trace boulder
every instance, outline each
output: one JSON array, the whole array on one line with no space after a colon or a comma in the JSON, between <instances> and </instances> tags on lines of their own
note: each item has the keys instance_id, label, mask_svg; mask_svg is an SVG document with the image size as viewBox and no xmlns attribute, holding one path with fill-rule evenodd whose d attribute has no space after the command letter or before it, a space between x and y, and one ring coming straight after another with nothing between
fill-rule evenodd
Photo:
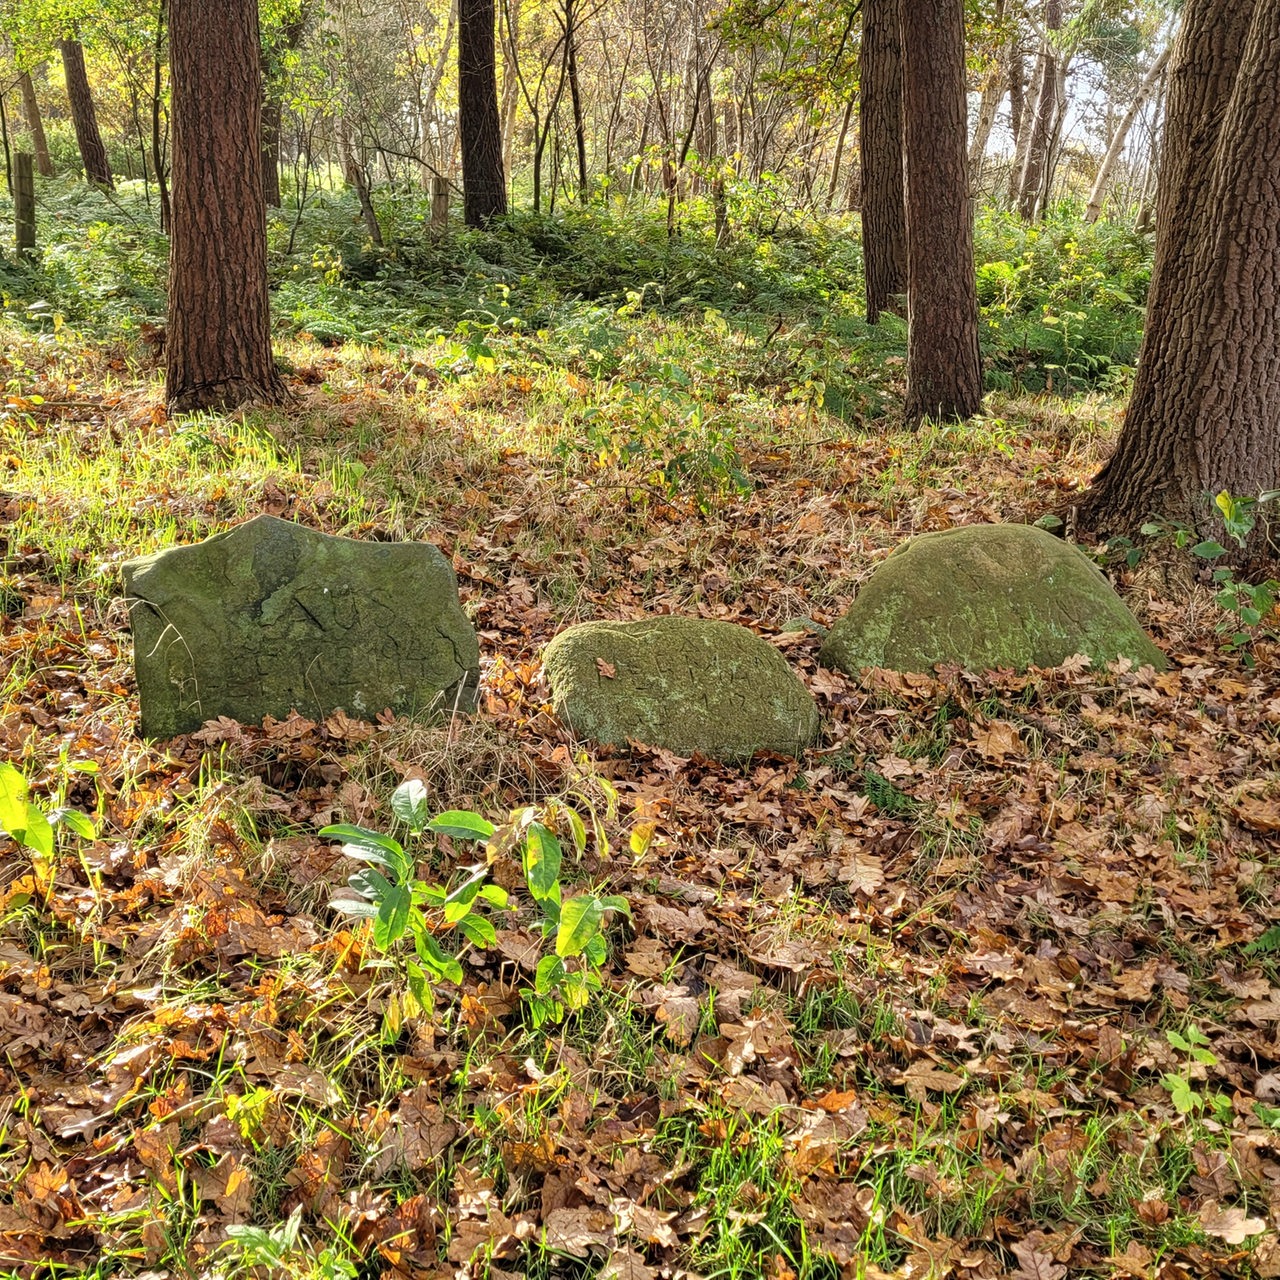
<instances>
[{"instance_id":1,"label":"boulder","mask_svg":"<svg viewBox=\"0 0 1280 1280\"><path fill-rule=\"evenodd\" d=\"M819 656L825 665L853 674L868 666L927 673L940 663L953 663L972 671L1058 666L1076 653L1086 654L1099 667L1122 656L1163 670L1166 661L1094 563L1078 548L1037 527L1024 525L977 525L917 536L895 550L867 579L847 613L830 631Z\"/></svg>"},{"instance_id":2,"label":"boulder","mask_svg":"<svg viewBox=\"0 0 1280 1280\"><path fill-rule=\"evenodd\" d=\"M197 729L207 719L226 716L244 724L285 717L293 710L320 719L337 710L369 721L386 708L397 714L420 715L473 705L478 681L478 643L474 629L461 610L453 569L437 548L425 543L366 542L328 535L265 514L202 542L131 560L124 565L125 588L131 616L143 736L162 738Z\"/></svg>"},{"instance_id":3,"label":"boulder","mask_svg":"<svg viewBox=\"0 0 1280 1280\"><path fill-rule=\"evenodd\" d=\"M573 626L556 637L545 650L544 665L557 715L579 736L602 744L624 745L630 738L687 756L696 753L724 760L747 758L760 749L794 756L816 739L819 723L818 710L812 696L778 651L745 627L725 622L670 616L635 622L591 622Z\"/></svg>"}]
</instances>

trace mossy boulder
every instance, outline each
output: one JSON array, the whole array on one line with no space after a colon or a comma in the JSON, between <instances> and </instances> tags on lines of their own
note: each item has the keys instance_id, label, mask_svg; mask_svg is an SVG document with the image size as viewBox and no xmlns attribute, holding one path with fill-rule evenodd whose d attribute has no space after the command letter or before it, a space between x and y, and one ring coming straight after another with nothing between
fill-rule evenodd
<instances>
[{"instance_id":1,"label":"mossy boulder","mask_svg":"<svg viewBox=\"0 0 1280 1280\"><path fill-rule=\"evenodd\" d=\"M676 752L729 760L745 758L762 749L794 756L816 739L819 723L817 707L810 693L777 650L745 627L725 622L671 616L635 622L591 622L573 626L556 637L545 650L544 663L556 713L578 736L606 745L624 745L630 739Z\"/></svg>"},{"instance_id":2,"label":"mossy boulder","mask_svg":"<svg viewBox=\"0 0 1280 1280\"><path fill-rule=\"evenodd\" d=\"M823 664L852 674L870 666L927 673L940 663L954 663L973 671L1058 666L1076 653L1085 654L1099 667L1122 656L1163 670L1167 662L1093 562L1079 548L1031 525L980 525L921 535L898 547L868 578L845 616L832 628L819 654Z\"/></svg>"},{"instance_id":3,"label":"mossy boulder","mask_svg":"<svg viewBox=\"0 0 1280 1280\"><path fill-rule=\"evenodd\" d=\"M338 710L369 721L384 709L409 716L473 706L478 680L478 640L461 609L453 569L437 547L424 543L363 542L324 534L265 514L205 541L128 561L123 570L131 617L143 736L162 738L195 730L208 719L224 716L246 724L287 717L293 708L309 718L323 718Z\"/></svg>"}]
</instances>

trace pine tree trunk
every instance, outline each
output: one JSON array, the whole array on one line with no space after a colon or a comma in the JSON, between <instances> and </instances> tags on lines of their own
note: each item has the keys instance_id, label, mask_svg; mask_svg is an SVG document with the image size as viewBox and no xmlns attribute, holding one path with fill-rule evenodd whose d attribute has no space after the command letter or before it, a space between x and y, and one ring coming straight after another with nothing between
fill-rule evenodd
<instances>
[{"instance_id":1,"label":"pine tree trunk","mask_svg":"<svg viewBox=\"0 0 1280 1280\"><path fill-rule=\"evenodd\" d=\"M1156 226L1156 259L1138 375L1118 446L1080 505L1078 526L1097 533L1129 533L1151 516L1185 523L1208 537L1222 535L1209 496L1225 489L1238 498L1280 486L1280 315L1274 301L1280 290L1280 110L1280 0L1188 0L1172 62ZM1239 562L1263 557L1256 538Z\"/></svg>"},{"instance_id":2,"label":"pine tree trunk","mask_svg":"<svg viewBox=\"0 0 1280 1280\"><path fill-rule=\"evenodd\" d=\"M973 214L968 192L967 127L963 0L903 0L903 104L908 256L908 366L905 416L910 425L925 419L965 420L980 409L983 388L978 340L973 245Z\"/></svg>"},{"instance_id":3,"label":"pine tree trunk","mask_svg":"<svg viewBox=\"0 0 1280 1280\"><path fill-rule=\"evenodd\" d=\"M1163 51L1144 78L1129 107L1117 126L1090 193L1084 216L1086 222L1096 222L1100 215L1104 199L1133 123L1163 76L1171 54L1171 47Z\"/></svg>"},{"instance_id":4,"label":"pine tree trunk","mask_svg":"<svg viewBox=\"0 0 1280 1280\"><path fill-rule=\"evenodd\" d=\"M111 189L114 184L108 156L99 129L87 75L82 44L77 39L65 38L59 41L73 122L87 182Z\"/></svg>"},{"instance_id":5,"label":"pine tree trunk","mask_svg":"<svg viewBox=\"0 0 1280 1280\"><path fill-rule=\"evenodd\" d=\"M507 213L507 198L503 164L503 144L497 97L494 0L458 0L459 120L463 175L464 221L468 227L484 226L492 217Z\"/></svg>"},{"instance_id":6,"label":"pine tree trunk","mask_svg":"<svg viewBox=\"0 0 1280 1280\"><path fill-rule=\"evenodd\" d=\"M895 298L905 292L907 281L906 215L903 169L903 99L902 0L864 0L860 90L861 212L868 324L876 324L880 311L900 309Z\"/></svg>"},{"instance_id":7,"label":"pine tree trunk","mask_svg":"<svg viewBox=\"0 0 1280 1280\"><path fill-rule=\"evenodd\" d=\"M170 59L173 132L172 213L166 389L171 412L233 408L249 402L280 403L288 394L273 361L270 332L263 186L260 148L262 93L257 0L223 0L217 22L210 21L207 5L198 0L171 0Z\"/></svg>"},{"instance_id":8,"label":"pine tree trunk","mask_svg":"<svg viewBox=\"0 0 1280 1280\"><path fill-rule=\"evenodd\" d=\"M25 71L20 74L19 80L25 119L31 137L37 171L43 176L52 176L54 171L34 85L29 73Z\"/></svg>"}]
</instances>

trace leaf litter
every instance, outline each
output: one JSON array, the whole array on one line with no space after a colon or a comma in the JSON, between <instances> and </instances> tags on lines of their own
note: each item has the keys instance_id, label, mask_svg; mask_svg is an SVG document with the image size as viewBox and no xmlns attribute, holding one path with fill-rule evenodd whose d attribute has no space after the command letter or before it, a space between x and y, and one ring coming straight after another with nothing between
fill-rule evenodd
<instances>
[{"instance_id":1,"label":"leaf litter","mask_svg":"<svg viewBox=\"0 0 1280 1280\"><path fill-rule=\"evenodd\" d=\"M14 1276L111 1260L117 1274L217 1275L242 1224L275 1228L299 1211L307 1238L413 1280L531 1274L666 1277L705 1274L736 1258L744 1276L1280 1276L1280 945L1275 932L1280 786L1280 686L1274 651L1260 643L1254 670L1217 649L1203 622L1153 599L1147 622L1172 653L1169 673L1077 663L1024 675L874 673L862 683L817 667L818 635L872 561L908 533L1035 508L1034 467L1010 477L979 456L912 500L866 495L897 462L878 439L831 446L819 472L771 459L769 484L710 513L677 498L650 500L612 525L604 501L532 454L460 466L432 502L430 536L450 551L488 660L481 718L440 728L297 715L256 727L220 720L162 747L138 742L124 614L56 577L21 502L7 516L14 609L0 636L8 676L0 739L35 789L99 816L98 840L62 851L47 895L12 850L2 876L0 1254ZM390 787L416 775L442 800L498 816L517 804L610 782L622 803L572 877L629 897L635 924L615 929L605 991L577 1025L531 1030L517 994L538 953L528 920L510 918L493 951L469 954L461 989L440 988L434 1014L401 1020L364 935L325 908L343 873L331 846L309 834L330 821L387 823ZM825 745L798 762L764 756L738 768L645 747L586 755L552 718L536 655L565 619L554 592L576 581L577 610L611 618L674 610L750 624L785 650L823 708ZM297 475L264 484L249 504L341 532L322 481ZM563 495L552 540L527 498L550 485ZM177 498L212 532L226 516L195 488ZM1063 467L1050 432L1027 445ZM402 537L375 513L361 533Z\"/></svg>"}]
</instances>

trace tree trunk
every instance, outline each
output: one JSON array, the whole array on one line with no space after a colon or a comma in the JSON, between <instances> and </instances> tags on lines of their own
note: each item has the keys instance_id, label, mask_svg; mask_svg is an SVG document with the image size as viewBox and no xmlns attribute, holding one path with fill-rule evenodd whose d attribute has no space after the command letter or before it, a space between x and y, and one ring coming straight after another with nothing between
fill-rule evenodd
<instances>
[{"instance_id":1,"label":"tree trunk","mask_svg":"<svg viewBox=\"0 0 1280 1280\"><path fill-rule=\"evenodd\" d=\"M846 105L837 139L826 196L826 206L828 210L833 208L838 190L842 163L848 132L855 107L856 95L851 95Z\"/></svg>"},{"instance_id":2,"label":"tree trunk","mask_svg":"<svg viewBox=\"0 0 1280 1280\"><path fill-rule=\"evenodd\" d=\"M65 38L59 41L73 122L86 179L96 185L112 189L114 184L109 161L97 122L84 59L83 47L77 39Z\"/></svg>"},{"instance_id":3,"label":"tree trunk","mask_svg":"<svg viewBox=\"0 0 1280 1280\"><path fill-rule=\"evenodd\" d=\"M458 0L459 100L459 124L462 158L464 206L464 222L471 227L484 226L493 216L507 213L507 199L503 163L503 144L497 97L494 0Z\"/></svg>"},{"instance_id":4,"label":"tree trunk","mask_svg":"<svg viewBox=\"0 0 1280 1280\"><path fill-rule=\"evenodd\" d=\"M268 93L263 105L263 117L261 151L265 204L278 209L281 204L281 194L279 164L279 145L283 116L282 102L277 95Z\"/></svg>"},{"instance_id":5,"label":"tree trunk","mask_svg":"<svg viewBox=\"0 0 1280 1280\"><path fill-rule=\"evenodd\" d=\"M1030 127L1031 131L1019 180L1018 209L1024 221L1031 221L1043 207L1051 148L1060 108L1059 85L1059 56L1047 39L1043 42L1037 65L1038 88L1035 112ZM1062 24L1061 0L1045 0L1044 20L1047 31L1059 30Z\"/></svg>"},{"instance_id":6,"label":"tree trunk","mask_svg":"<svg viewBox=\"0 0 1280 1280\"><path fill-rule=\"evenodd\" d=\"M969 143L968 162L971 189L976 192L997 112L1004 95L1007 78L1004 65L1007 56L1002 52L995 65L991 67L983 82L973 136Z\"/></svg>"},{"instance_id":7,"label":"tree trunk","mask_svg":"<svg viewBox=\"0 0 1280 1280\"><path fill-rule=\"evenodd\" d=\"M23 71L20 75L19 80L25 118L28 130L31 136L37 171L43 176L52 176L54 171L52 164L34 85L29 72Z\"/></svg>"},{"instance_id":8,"label":"tree trunk","mask_svg":"<svg viewBox=\"0 0 1280 1280\"><path fill-rule=\"evenodd\" d=\"M212 21L202 0L171 0L170 70L174 140L166 389L170 412L233 408L251 401L280 404L288 393L273 361L270 332L263 186L260 148L262 95L257 0L222 0L217 21Z\"/></svg>"},{"instance_id":9,"label":"tree trunk","mask_svg":"<svg viewBox=\"0 0 1280 1280\"><path fill-rule=\"evenodd\" d=\"M564 11L566 50L566 70L570 92L576 151L579 202L585 204L588 199L586 141L586 130L579 81L577 54L577 15L573 0L565 0Z\"/></svg>"},{"instance_id":10,"label":"tree trunk","mask_svg":"<svg viewBox=\"0 0 1280 1280\"><path fill-rule=\"evenodd\" d=\"M908 362L905 418L910 425L925 419L965 420L980 409L983 388L977 324L972 207L968 194L967 127L963 0L903 0L903 105L908 257Z\"/></svg>"},{"instance_id":11,"label":"tree trunk","mask_svg":"<svg viewBox=\"0 0 1280 1280\"><path fill-rule=\"evenodd\" d=\"M171 226L172 212L161 119L163 104L162 88L165 28L168 0L159 0L157 8L157 24L152 53L151 135L151 157L159 193L162 232L168 234Z\"/></svg>"},{"instance_id":12,"label":"tree trunk","mask_svg":"<svg viewBox=\"0 0 1280 1280\"><path fill-rule=\"evenodd\" d=\"M1084 216L1086 222L1096 222L1100 215L1103 202L1113 174L1124 148L1130 128L1144 105L1159 83L1170 58L1171 46L1163 51L1144 78L1128 109L1118 125L1100 167L1088 200Z\"/></svg>"},{"instance_id":13,"label":"tree trunk","mask_svg":"<svg viewBox=\"0 0 1280 1280\"><path fill-rule=\"evenodd\" d=\"M865 0L863 12L864 25L861 58L860 139L862 192L861 209L867 313L867 322L875 325L882 310L900 310L894 299L906 291L907 279L906 214L903 169L903 53L902 0Z\"/></svg>"},{"instance_id":14,"label":"tree trunk","mask_svg":"<svg viewBox=\"0 0 1280 1280\"><path fill-rule=\"evenodd\" d=\"M1156 226L1156 255L1146 329L1134 390L1116 451L1082 501L1077 526L1098 533L1129 533L1151 516L1184 523L1207 537L1222 534L1209 496L1223 489L1240 498L1280 486L1280 320L1274 300L1280 290L1280 144L1280 0L1188 0L1172 62ZM1238 562L1262 557L1257 534Z\"/></svg>"}]
</instances>

